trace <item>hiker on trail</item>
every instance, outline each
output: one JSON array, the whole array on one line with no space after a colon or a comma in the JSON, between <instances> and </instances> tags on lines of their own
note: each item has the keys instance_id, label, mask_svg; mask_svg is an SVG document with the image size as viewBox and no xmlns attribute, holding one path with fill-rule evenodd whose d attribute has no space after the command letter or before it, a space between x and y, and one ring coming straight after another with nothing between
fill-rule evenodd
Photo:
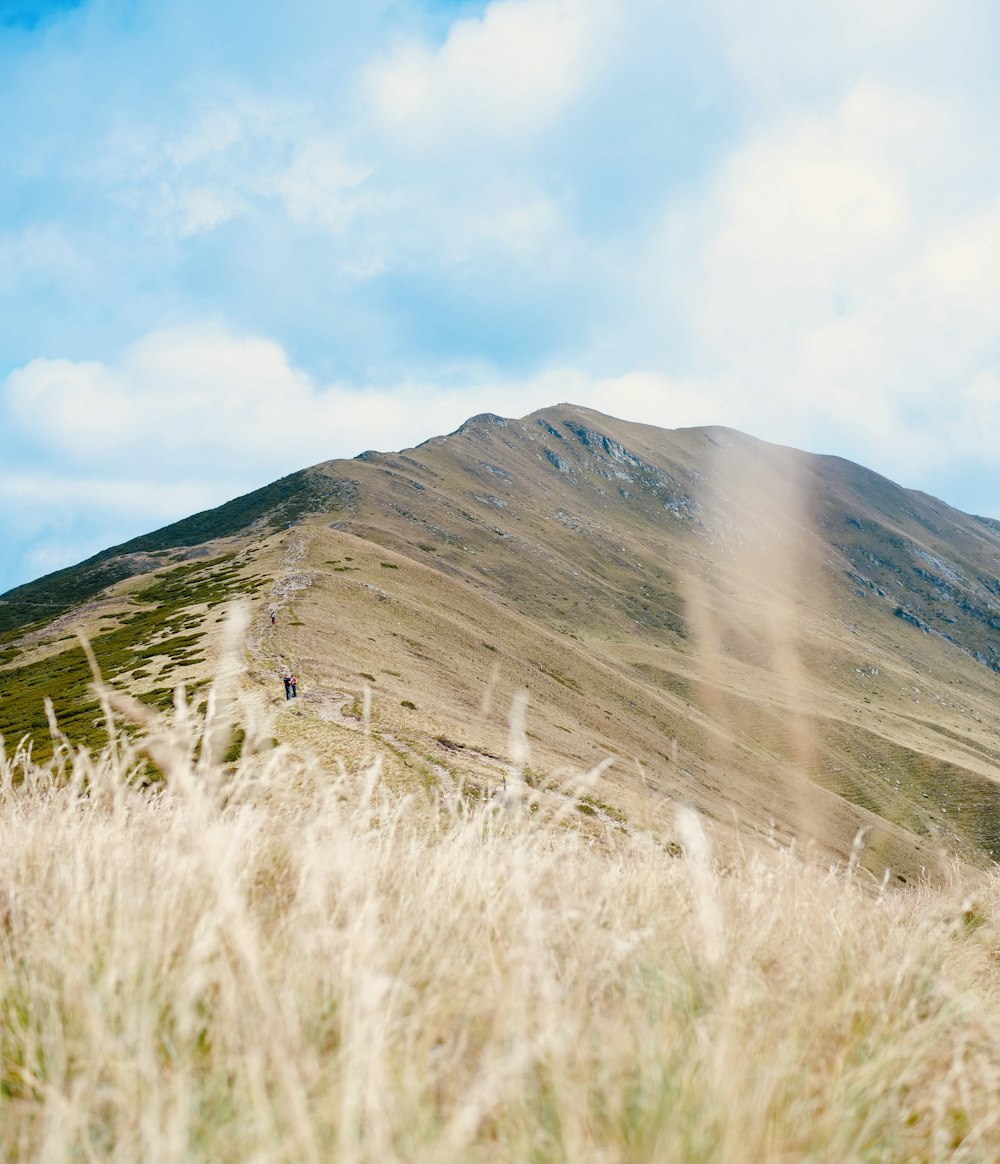
<instances>
[{"instance_id":1,"label":"hiker on trail","mask_svg":"<svg viewBox=\"0 0 1000 1164\"><path fill-rule=\"evenodd\" d=\"M291 694L291 698L297 698L297 681L296 676L292 675L290 676Z\"/></svg>"},{"instance_id":2,"label":"hiker on trail","mask_svg":"<svg viewBox=\"0 0 1000 1164\"><path fill-rule=\"evenodd\" d=\"M275 611L272 610L270 613L270 620L272 627L276 622L276 616Z\"/></svg>"},{"instance_id":3,"label":"hiker on trail","mask_svg":"<svg viewBox=\"0 0 1000 1164\"><path fill-rule=\"evenodd\" d=\"M292 678L290 674L286 674L283 678L285 690L285 695L286 701L292 698Z\"/></svg>"}]
</instances>

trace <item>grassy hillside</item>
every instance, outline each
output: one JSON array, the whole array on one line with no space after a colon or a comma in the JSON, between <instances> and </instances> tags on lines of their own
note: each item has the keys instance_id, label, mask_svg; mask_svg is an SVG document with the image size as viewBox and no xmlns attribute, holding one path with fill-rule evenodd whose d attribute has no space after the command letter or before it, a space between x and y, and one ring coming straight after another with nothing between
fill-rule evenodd
<instances>
[{"instance_id":1,"label":"grassy hillside","mask_svg":"<svg viewBox=\"0 0 1000 1164\"><path fill-rule=\"evenodd\" d=\"M255 534L259 536L293 522L309 511L342 509L349 503L351 484L303 469L251 493L106 550L73 567L69 567L13 589L0 596L0 643L11 638L25 627L44 624L87 601L119 581L157 569L160 565L184 556L183 550L239 535Z\"/></svg>"},{"instance_id":2,"label":"grassy hillside","mask_svg":"<svg viewBox=\"0 0 1000 1164\"><path fill-rule=\"evenodd\" d=\"M895 889L858 873L858 855L832 867L767 836L729 844L691 810L674 810L656 834L600 820L587 798L595 777L557 794L534 792L515 758L508 763L507 793L427 795L388 778L396 757L369 737L359 761L336 775L286 750L256 750L277 725L253 718L230 659L203 715L183 704L169 720L113 697L119 722L138 715L144 735L122 734L99 756L61 750L46 769L18 755L0 764L0 1155L11 1164L93 1159L185 1164L340 1162L355 1164L574 1164L597 1161L779 1164L791 1160L942 1164L996 1159L1000 1151L995 1085L1000 1073L1000 883L995 876ZM250 729L241 760L225 764L226 724L219 707ZM153 790L133 783L152 755L165 777Z\"/></svg>"},{"instance_id":3,"label":"grassy hillside","mask_svg":"<svg viewBox=\"0 0 1000 1164\"><path fill-rule=\"evenodd\" d=\"M956 859L981 865L1000 855L999 676L992 665L1000 537L994 527L835 458L809 456L721 429L657 430L565 405L517 421L485 415L415 449L317 465L257 520L262 500L155 542L176 547L130 560L141 571L62 615L14 631L0 650L0 729L10 743L30 730L42 757L50 746L42 696L52 687L76 692L56 707L90 741L101 728L72 632L78 622L88 630L109 679L151 702L165 702L173 683L204 684L212 673L219 612L197 589L230 570L227 594L253 587L247 686L278 714L277 737L312 748L331 768L356 746L365 698L371 700L370 735L393 753L405 784L445 787L463 770L483 789L497 782L506 745L506 708L527 691L529 766L544 781L609 760L592 797L604 813L656 830L682 800L721 825L813 843L832 860L846 861L859 828L869 837L863 860L874 874L909 883ZM286 708L279 675L290 667L300 678L301 699ZM198 531L226 537L178 548ZM151 584L173 595L152 602L142 594Z\"/></svg>"},{"instance_id":4,"label":"grassy hillside","mask_svg":"<svg viewBox=\"0 0 1000 1164\"><path fill-rule=\"evenodd\" d=\"M216 608L238 595L254 594L271 580L261 575L248 575L234 553L174 567L157 575L131 591L128 609L89 641L102 677L134 692L143 700L159 707L170 706L176 684L186 679L190 689L204 686L206 622L221 618ZM28 736L37 761L51 757L55 741L49 727L48 700L61 732L76 743L91 746L104 738L105 726L92 688L93 669L73 634L58 638L50 651L23 663L8 666L2 673L3 683L0 693L0 723L3 735L12 746Z\"/></svg>"}]
</instances>

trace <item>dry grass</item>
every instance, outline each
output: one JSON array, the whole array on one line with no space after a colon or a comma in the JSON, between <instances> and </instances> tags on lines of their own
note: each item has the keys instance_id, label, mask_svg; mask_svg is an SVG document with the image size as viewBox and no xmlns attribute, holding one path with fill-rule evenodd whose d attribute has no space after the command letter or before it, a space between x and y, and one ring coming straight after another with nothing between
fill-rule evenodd
<instances>
[{"instance_id":1,"label":"dry grass","mask_svg":"<svg viewBox=\"0 0 1000 1164\"><path fill-rule=\"evenodd\" d=\"M0 1155L6 1161L293 1162L468 1164L475 1162L695 1162L991 1161L1000 1156L1000 972L997 963L1000 882L987 882L974 906L953 889L918 887L881 894L851 874L763 846L736 853L720 868L693 812L679 813L676 845L645 833L618 833L613 844L570 826L574 814L484 799L434 803L380 782L380 760L331 774L282 748L221 762L235 688L232 673L218 684L203 718L181 702L166 720L119 700L119 708L144 719L143 733L117 733L96 757L63 746L44 769L22 754L0 760ZM134 778L151 755L164 777L144 787Z\"/></svg>"}]
</instances>

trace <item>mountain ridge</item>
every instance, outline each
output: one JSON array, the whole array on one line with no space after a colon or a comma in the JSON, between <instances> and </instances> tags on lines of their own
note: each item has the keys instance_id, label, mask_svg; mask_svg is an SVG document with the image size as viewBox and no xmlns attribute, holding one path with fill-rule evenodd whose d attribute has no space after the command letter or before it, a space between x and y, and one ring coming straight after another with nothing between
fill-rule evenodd
<instances>
[{"instance_id":1,"label":"mountain ridge","mask_svg":"<svg viewBox=\"0 0 1000 1164\"><path fill-rule=\"evenodd\" d=\"M655 827L665 804L683 798L720 822L736 814L745 830L808 837L831 853L847 853L859 828L869 830L869 860L911 878L943 848L977 862L1000 853L1000 795L992 775L1000 758L996 632L1000 627L1000 528L840 458L807 453L716 426L669 430L622 421L574 405L557 405L517 419L486 412L411 449L320 463L219 508L149 534L50 577L64 584L90 563L117 565L132 553L130 576L58 612L62 630L85 608L116 682L167 705L172 681L204 682L217 604L243 593L252 604L251 685L262 699L274 701L274 672L291 665L304 680L297 713L272 702L280 727L330 752L351 743L352 714L370 687L380 730L412 775L418 754L443 772L460 757L486 789L508 744L498 707L529 690L537 768L556 775L618 756L602 783L601 802L638 827ZM9 626L12 613L25 612L25 586L0 597L0 677L40 689L60 659L64 678L72 670L49 619ZM24 698L0 698L0 729L11 740L24 725ZM128 618L150 638L138 665L126 642ZM32 729L39 740L45 721L35 711Z\"/></svg>"}]
</instances>

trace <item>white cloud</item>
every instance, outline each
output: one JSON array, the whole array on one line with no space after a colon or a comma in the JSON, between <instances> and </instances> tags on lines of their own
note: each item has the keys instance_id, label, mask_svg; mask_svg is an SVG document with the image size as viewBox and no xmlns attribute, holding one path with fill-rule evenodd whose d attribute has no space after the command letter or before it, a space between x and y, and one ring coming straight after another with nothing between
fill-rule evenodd
<instances>
[{"instance_id":1,"label":"white cloud","mask_svg":"<svg viewBox=\"0 0 1000 1164\"><path fill-rule=\"evenodd\" d=\"M291 367L279 346L263 339L235 337L220 329L194 329L154 333L133 344L114 367L97 362L79 363L63 359L38 359L10 374L2 394L9 423L28 441L78 465L113 459L116 465L143 469L159 479L209 465L213 476L245 463L248 457L262 457L268 466L281 462L297 439L303 420L323 426L323 404L306 376Z\"/></svg>"},{"instance_id":2,"label":"white cloud","mask_svg":"<svg viewBox=\"0 0 1000 1164\"><path fill-rule=\"evenodd\" d=\"M195 513L219 497L220 482L193 479L156 483L142 477L132 477L115 473L116 465L94 462L91 471L105 476L83 476L62 474L56 471L8 472L0 474L0 503L16 516L17 524L27 530L35 528L40 521L51 520L54 514L70 515L73 510L83 509L94 515L111 515L149 522L166 521L179 512Z\"/></svg>"},{"instance_id":3,"label":"white cloud","mask_svg":"<svg viewBox=\"0 0 1000 1164\"><path fill-rule=\"evenodd\" d=\"M642 371L609 378L603 378L586 385L579 385L574 401L610 415L665 428L690 427L717 424L730 424L742 390L738 382L689 379L668 376L654 371Z\"/></svg>"},{"instance_id":4,"label":"white cloud","mask_svg":"<svg viewBox=\"0 0 1000 1164\"><path fill-rule=\"evenodd\" d=\"M707 0L698 8L702 19L720 42L736 75L757 95L765 99L787 99L788 92L821 91L830 85L841 88L845 79L920 63L929 45L939 48L968 26L974 6L964 0L809 0L760 0L751 6L743 0Z\"/></svg>"},{"instance_id":5,"label":"white cloud","mask_svg":"<svg viewBox=\"0 0 1000 1164\"><path fill-rule=\"evenodd\" d=\"M80 282L93 278L95 270L93 263L61 228L52 224L30 226L20 230L0 234L0 292L23 295L26 284L49 282L58 285L73 281Z\"/></svg>"},{"instance_id":6,"label":"white cloud","mask_svg":"<svg viewBox=\"0 0 1000 1164\"><path fill-rule=\"evenodd\" d=\"M334 232L343 231L361 207L359 190L375 171L374 165L352 162L342 141L331 134L309 138L296 145L286 169L277 175L273 186L283 200L291 217L297 221L320 225Z\"/></svg>"},{"instance_id":7,"label":"white cloud","mask_svg":"<svg viewBox=\"0 0 1000 1164\"><path fill-rule=\"evenodd\" d=\"M836 313L871 286L871 280L890 274L905 252L912 226L907 171L891 161L894 148L920 132L919 107L879 89L858 88L831 117L801 116L790 119L747 142L725 161L706 195L688 210L673 206L668 214L668 260L682 281L681 294L698 305L691 321L708 344L756 347L756 341L789 343L798 328ZM770 326L762 331L760 314L770 315Z\"/></svg>"},{"instance_id":8,"label":"white cloud","mask_svg":"<svg viewBox=\"0 0 1000 1164\"><path fill-rule=\"evenodd\" d=\"M80 474L82 504L112 503L119 483L128 482L128 496L155 510L163 489L181 491L186 482L199 491L206 480L263 484L276 476L325 459L351 457L366 448L396 449L451 430L475 412L509 407L516 415L589 389L589 381L580 373L554 370L515 382L468 374L459 387L445 388L413 380L382 386L322 385L291 364L281 346L265 338L235 336L218 327L157 332L139 339L113 364L40 358L11 373L0 387L0 417L9 449L32 450L32 457L65 467L65 473L7 473L0 482L0 499L12 500L32 493L45 504L73 491L71 483ZM145 494L134 486L140 480L147 482Z\"/></svg>"},{"instance_id":9,"label":"white cloud","mask_svg":"<svg viewBox=\"0 0 1000 1164\"><path fill-rule=\"evenodd\" d=\"M164 143L164 153L168 162L178 169L185 169L214 160L229 153L252 138L272 135L275 120L273 112L245 99L233 106L210 108L203 112L191 127L181 132L172 134Z\"/></svg>"},{"instance_id":10,"label":"white cloud","mask_svg":"<svg viewBox=\"0 0 1000 1164\"><path fill-rule=\"evenodd\" d=\"M151 233L184 240L212 231L228 222L267 207L277 207L294 220L338 232L346 227L359 207L358 192L374 171L373 165L357 161L350 154L342 134L323 126L309 105L242 94L232 94L224 104L219 97L166 123L136 119L118 125L107 144L95 171L117 198L142 215Z\"/></svg>"},{"instance_id":11,"label":"white cloud","mask_svg":"<svg viewBox=\"0 0 1000 1164\"><path fill-rule=\"evenodd\" d=\"M898 293L908 299L931 300L934 312L943 313L946 326L960 335L967 342L996 342L996 323L1000 316L1000 198L984 211L949 225L932 236L919 260L899 280Z\"/></svg>"},{"instance_id":12,"label":"white cloud","mask_svg":"<svg viewBox=\"0 0 1000 1164\"><path fill-rule=\"evenodd\" d=\"M577 96L594 80L614 25L614 9L609 0L495 0L480 18L456 20L442 46L435 50L420 42L408 42L370 67L367 79L373 111L379 123L389 132L406 137L412 145L425 146L458 137L468 140L514 140L520 144L547 131Z\"/></svg>"},{"instance_id":13,"label":"white cloud","mask_svg":"<svg viewBox=\"0 0 1000 1164\"><path fill-rule=\"evenodd\" d=\"M1000 207L990 171L941 200L927 196L978 128L961 121L961 108L868 84L858 84L831 111L788 116L737 148L690 204L668 210L663 247L653 250L647 270L651 309L678 311L689 345L688 362L718 387L717 411L728 411L729 423L775 440L849 454L904 480L925 479L968 452L969 441L957 441L953 421L975 397L978 378L995 370L1000 352L994 324L1000 307Z\"/></svg>"}]
</instances>

